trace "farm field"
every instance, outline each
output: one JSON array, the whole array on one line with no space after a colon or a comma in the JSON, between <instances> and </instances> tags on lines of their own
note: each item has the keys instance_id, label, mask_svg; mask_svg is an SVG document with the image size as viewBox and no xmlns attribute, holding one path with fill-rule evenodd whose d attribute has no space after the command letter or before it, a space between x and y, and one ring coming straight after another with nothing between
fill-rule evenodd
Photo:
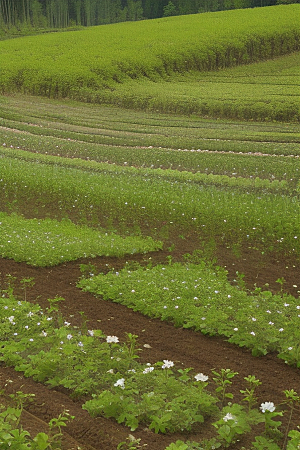
<instances>
[{"instance_id":1,"label":"farm field","mask_svg":"<svg viewBox=\"0 0 300 450\"><path fill-rule=\"evenodd\" d=\"M299 28L294 19L300 5L285 5L256 10L236 10L113 25L0 42L0 199L0 375L2 394L0 442L7 448L45 450L200 450L216 448L235 450L296 450L300 444L300 301L300 223ZM174 25L183 32L181 42L174 34ZM165 48L158 45L164 35ZM130 46L135 37L135 52Z\"/></svg>"},{"instance_id":2,"label":"farm field","mask_svg":"<svg viewBox=\"0 0 300 450\"><path fill-rule=\"evenodd\" d=\"M273 294L282 292L286 297L269 297L268 302L288 303L297 309L299 294L299 249L298 245L299 207L297 192L299 181L299 128L298 124L239 122L149 113L15 95L1 98L1 204L3 225L10 217L27 236L27 246L35 255L34 237L27 234L43 224L54 229L63 218L67 234L70 220L82 228L92 226L90 235L104 230L130 238L147 236L162 247L159 251L154 247L141 253L83 258L50 267L35 267L6 257L21 261L24 249L15 238L16 225L1 234L1 279L1 289L7 290L11 282L16 299L25 299L49 309L49 299L61 296L60 309L64 320L81 329L85 320L89 330L101 329L104 334L116 336L124 343L127 332L138 336L139 362L143 364L165 360L174 361L176 368L189 367L212 378L211 370L230 369L237 373L231 390L237 403L242 397L239 391L245 387L243 378L252 374L263 383L258 389L259 402L272 401L277 405L284 400L283 389L300 390L296 353L284 354L283 348L294 346L287 339L296 337L288 310L284 320L287 335L280 344L278 330L283 322L278 321L277 332L266 340L265 349L252 342L243 347L231 343L252 332L259 336L267 325L258 324L241 317L238 327L244 336L219 329L215 325L182 327L177 318L166 315L164 322L159 319L159 305L148 317L123 305L96 297L76 287L80 278L92 270L98 273L121 272L123 268L138 269L137 263L150 269L158 264L175 270L177 264L200 264L204 259L210 267L220 266L228 271L229 284L219 289L232 297L228 302L222 298L222 310L216 305L214 316L232 304L235 295L242 301L240 290L247 289L243 302L251 301L250 292L261 289ZM131 434L152 449L163 450L178 439L197 441L214 436L210 419L205 426L194 425L188 434L177 431L165 434L149 431L141 424L135 431L108 418L92 418L81 406L85 400L80 397L71 399L67 389L58 385L52 389L23 376L9 367L3 367L2 380L12 379L7 392L20 389L36 395L37 401L27 406L24 422L33 433L47 429L46 423L67 408L76 418L66 426L65 448L114 449ZM254 432L243 435L235 448L250 445L256 435L263 433L263 424L258 424ZM211 210L204 200L207 194L214 203L214 215L224 214L224 201L233 205L222 219L214 222ZM234 213L242 197L244 212L254 203L250 218L243 223L240 212ZM160 200L153 204L147 197L149 182L151 190L161 191ZM201 213L197 204L189 211L190 195L201 198ZM299 422L296 413L290 426L296 428ZM177 266L176 280L180 283L180 272ZM196 252L189 263L186 255ZM199 291L199 299L210 295ZM178 197L179 191L184 188L185 196ZM289 355L290 359L290 366L283 361ZM226 193L233 190L235 194L229 198ZM130 209L128 213L124 209L126 201ZM170 214L172 203L176 211ZM5 254L13 248L15 254ZM277 207L277 214L270 214ZM140 198L135 192L138 186Z\"/></svg>"}]
</instances>

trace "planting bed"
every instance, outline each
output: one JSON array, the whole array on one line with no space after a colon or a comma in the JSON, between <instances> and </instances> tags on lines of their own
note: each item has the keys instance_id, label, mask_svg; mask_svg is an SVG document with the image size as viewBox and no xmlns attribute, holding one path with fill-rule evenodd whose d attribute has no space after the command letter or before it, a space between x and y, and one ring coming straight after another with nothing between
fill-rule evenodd
<instances>
[{"instance_id":1,"label":"planting bed","mask_svg":"<svg viewBox=\"0 0 300 450\"><path fill-rule=\"evenodd\" d=\"M194 331L175 328L172 324L148 318L121 305L99 299L77 288L76 284L81 275L79 265L89 261L83 260L67 263L51 268L38 268L6 259L0 259L1 286L5 285L5 274L11 274L19 279L34 277L35 286L27 290L27 299L44 307L48 304L47 299L61 296L66 300L60 304L63 316L74 325L80 325L82 321L80 312L84 312L90 329L100 328L106 335L117 335L122 342L128 332L138 335L138 343L141 350L140 361L153 363L165 359L174 361L177 367L191 367L200 372L210 375L212 369L229 368L239 373L234 379L232 391L235 396L235 401L241 401L239 390L245 388L243 378L251 374L263 382L259 389L259 402L272 401L277 405L284 399L283 389L291 389L300 390L299 369L288 366L272 354L258 358L252 357L250 351L228 344L225 340L215 337L211 338ZM7 392L21 390L26 393L35 393L35 401L28 406L23 416L23 426L35 435L39 431L44 430L49 420L67 409L76 418L67 425L63 448L68 450L83 449L113 450L131 433L151 450L164 450L167 445L177 439L192 439L199 440L212 435L212 428L208 423L195 427L190 434L157 435L141 426L133 432L112 420L101 418L92 419L81 407L81 402L70 398L69 392L65 389L51 389L22 376L11 368L1 367L0 374L1 386L6 385ZM297 297L297 290L293 285L299 285L300 264L295 261L285 261L262 255L258 259L257 252L245 249L237 259L226 249L219 248L217 256L218 264L227 267L229 279L233 282L236 271L245 274L246 285L249 289L269 283L271 291L278 291L280 287L276 281L280 276L285 278L284 290ZM113 258L99 257L90 261L100 271L105 272L112 268L119 271L127 261L149 261L149 255L136 255L123 258ZM182 260L182 254L193 252L195 239L191 238L185 240L179 239L175 242L175 249L172 253L173 260ZM165 263L170 252L158 251L151 254L152 262ZM247 447L255 437L245 435L233 448ZM15 294L22 299L24 294L16 283ZM300 423L295 414L294 429Z\"/></svg>"}]
</instances>

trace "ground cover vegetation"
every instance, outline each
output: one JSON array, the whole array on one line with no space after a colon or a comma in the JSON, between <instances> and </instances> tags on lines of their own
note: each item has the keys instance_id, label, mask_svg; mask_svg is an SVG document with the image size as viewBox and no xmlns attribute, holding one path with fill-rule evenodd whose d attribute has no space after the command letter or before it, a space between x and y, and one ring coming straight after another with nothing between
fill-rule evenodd
<instances>
[{"instance_id":1,"label":"ground cover vegetation","mask_svg":"<svg viewBox=\"0 0 300 450\"><path fill-rule=\"evenodd\" d=\"M214 250L223 243L238 258L244 247L256 249L257 253L273 254L275 251L277 258L291 258L296 265L299 253L299 188L298 125L214 121L192 117L157 115L112 108L64 103L64 110L57 101L31 98L31 111L21 119L26 108L27 97L2 98L2 118L1 136L1 223L7 224L7 233L1 234L7 252L13 242L16 251L24 254L24 238L19 246L21 231L28 235L43 227L42 237L52 228L60 230L57 237L60 240L63 234L63 226L73 239L78 231L85 252L95 236L106 228L110 246L112 234L118 232L126 238L139 239L144 246L143 236L163 240L164 246L170 246L165 265L153 265L150 258L146 268L134 263L99 275L92 263L82 266L82 278L78 286L107 300L113 300L143 313L173 323L176 327L190 328L210 336L223 336L231 343L251 349L254 356L275 353L292 366L299 366L298 299L284 294L285 278L277 279L282 290L281 294L273 295L266 286L249 295L244 289L243 274L237 273L233 286L227 280L227 271L215 267ZM251 404L250 415L242 403L231 401L230 390L220 389L217 380L230 381L235 371L219 371L211 374L193 373L191 368L177 368L172 360L140 363L134 350L137 345L135 335L119 344L119 336L107 336L97 329L88 330L85 321L75 330L60 313L59 303L64 303L59 296L51 301L45 314L38 305L34 306L23 299L14 299L12 278L3 291L3 326L10 329L0 335L10 337L2 340L2 361L53 387L60 386L70 389L76 397L89 396L83 407L93 416L103 416L124 424L132 430L147 426L155 433L175 433L184 429L192 431L197 424L213 424L214 431L206 443L181 438L168 447L185 449L210 448L213 445L228 447L244 434L252 435L252 449L272 445L274 449L288 443L290 449L298 439L298 431L288 426L282 427L272 416L280 418L286 407L252 404L255 383L251 377L240 387ZM218 134L222 141L222 151L202 151L194 148L159 148L156 144L162 135L167 143L175 136L175 143L182 143L188 129L195 133L191 141L216 142ZM180 235L183 242L191 234L196 240L194 256L187 256L179 263L172 262L174 236ZM42 256L48 252L47 242L40 240L35 265L46 265ZM233 151L237 142L252 143L253 153ZM290 405L297 405L298 393L286 390L287 414ZM34 282L30 277L23 280L23 295L27 296ZM50 251L47 260L57 262L61 256L68 257L70 246L64 250L60 243L58 260L54 261ZM124 136L124 146L114 144L114 136ZM269 154L254 151L269 148ZM104 146L101 140L102 136L109 136ZM16 253L3 255L17 259ZM83 122L79 125L79 113ZM30 238L31 251L34 247Z\"/></svg>"},{"instance_id":2,"label":"ground cover vegetation","mask_svg":"<svg viewBox=\"0 0 300 450\"><path fill-rule=\"evenodd\" d=\"M229 369L213 370L211 375L193 372L193 368L178 369L172 360L141 364L138 360L137 336L128 333L126 342L120 343L118 336L105 334L100 330L89 330L84 320L79 328L64 320L58 306L62 298L49 299L49 306L45 310L25 300L17 300L14 296L13 279L9 278L8 289L2 290L1 309L1 360L26 375L55 387L61 385L71 389L76 397L91 393L93 397L82 405L90 414L116 418L119 423L125 422L133 432L141 423L158 433L174 432L178 430L190 429L194 423L202 423L210 417L216 430L216 436L203 443L177 441L167 449L196 449L218 447L228 448L241 435L258 430L252 448L280 448L275 442L280 436L289 450L297 448L300 433L287 427L284 434L280 430L281 422L273 419L282 416L285 410L292 417L300 398L294 389L284 391L286 410L277 409L273 402L264 402L257 408L256 390L262 382L253 375L244 378L245 389L241 390L246 406L232 402L234 396L231 391L232 380L238 373ZM19 408L9 408L2 413L2 419L6 429L3 442L7 448L15 448L16 443L23 448L47 449L51 448L51 440L44 432L31 439L32 447L27 444L30 435L19 427L19 420L24 401L28 397L19 392L14 396L21 400ZM49 424L59 429L56 438L61 436L61 428L70 417L66 412L57 419L53 419ZM259 424L263 424L264 433L260 433Z\"/></svg>"},{"instance_id":3,"label":"ground cover vegetation","mask_svg":"<svg viewBox=\"0 0 300 450\"><path fill-rule=\"evenodd\" d=\"M35 73L35 89L31 89L33 77L18 65L18 82L4 93L23 92L0 98L0 255L29 263L35 271L61 269L78 257L81 271L73 287L90 303L81 312L64 317L64 299L59 293L41 306L42 294L28 302L30 291L36 289L34 277L28 275L18 280L11 273L0 275L0 358L3 363L48 386L66 392L93 417L111 419L146 438L154 450L183 450L221 448L296 450L299 446L299 335L299 216L299 119L291 86L297 86L297 74L299 31L293 19L298 5L268 7L263 17L254 10L208 14L201 31L207 33L213 22L223 29L217 47L206 47L200 59L186 59L191 21L198 22L199 16L151 21L151 34L162 25L171 42L173 24L182 26L181 52L167 45L163 53L152 53L147 68L128 54L128 43L117 64L111 59L103 59L108 65L95 84L85 85L86 72L82 73L80 99L98 102L110 93L105 102L123 104L135 110L49 99L24 95L30 93L54 97L71 96L78 98L77 83L61 70L49 92L36 90L44 71ZM137 314L150 316L140 330L142 336L154 318L159 335L165 321L173 329L225 342L266 359L275 355L281 369L292 368L297 376L283 381L277 401L265 397L257 374L246 372L236 390L233 381L243 369L209 366L204 369L182 364L179 357L149 358L143 354L152 351L152 340L139 349L138 335L128 330L134 320L127 315L130 307ZM237 270L231 280L226 268L219 267L217 256L222 249L234 260L233 266L253 254L259 262L282 263L286 273L292 272L288 295L284 275L278 276L276 293L265 281L247 288L243 273ZM1 420L6 447L19 446L49 450L57 444L49 432L32 439L20 425L20 411L15 409L2 411ZM223 86L214 97L210 94L208 110L181 108L183 97L200 79L207 87L208 71L199 75L199 69L221 69L210 72L214 86ZM253 84L259 84L268 73L268 86L280 85L282 89L274 89L263 106L259 104L262 92L258 90L247 105L246 68L238 64L276 57L273 61L254 63L248 66ZM216 97L225 93L230 80L243 87L238 90L244 106L233 103L232 109L217 109ZM101 323L105 310L94 317L98 304L114 303L121 309L123 339L114 326L117 310ZM9 61L15 50L23 51L18 39L4 42L5 69L15 70ZM122 450L146 447L141 440L130 435L112 448ZM41 43L65 45L77 32L41 37ZM66 411L52 422L58 426L57 440L61 439L61 427L67 420ZM155 102L168 88L174 86L161 109ZM158 114L165 110L192 115ZM249 24L255 24L255 34L243 21L246 17ZM158 434L169 438L156 441L150 437ZM67 80L65 92L61 90L60 80ZM135 24L119 24L120 28L129 26L133 33ZM24 38L32 43L33 55L38 41ZM54 72L64 66L49 63ZM150 23L140 22L144 34ZM11 83L13 72L7 71L5 77ZM24 53L20 53L19 64L23 64ZM211 119L224 115L232 119ZM28 264L22 268L29 275ZM273 104L272 96L280 93Z\"/></svg>"},{"instance_id":4,"label":"ground cover vegetation","mask_svg":"<svg viewBox=\"0 0 300 450\"><path fill-rule=\"evenodd\" d=\"M184 78L185 84L171 79L179 73L202 73L273 58L299 50L299 29L297 19L299 4L269 7L182 16L132 23L115 24L104 27L92 27L81 31L34 36L0 42L1 60L0 88L2 93L21 92L61 98L68 97L90 102L113 103L129 107L137 107L169 112L196 113L217 117L224 116L260 120L299 121L299 111L294 87L299 69L296 58L290 58L288 66L275 67L283 81L279 86L270 79L271 88L265 89L266 78L256 79L255 68L250 82L244 78L241 85L241 72L237 73L236 83L228 83L232 74L225 71L223 81L216 75L207 94L203 95L210 83L200 77ZM264 70L274 77L273 66L262 68L260 74L264 77ZM173 82L168 87L168 80Z\"/></svg>"},{"instance_id":5,"label":"ground cover vegetation","mask_svg":"<svg viewBox=\"0 0 300 450\"><path fill-rule=\"evenodd\" d=\"M149 237L146 239L128 236L123 238L115 234L97 231L88 227L81 227L77 226L67 219L59 222L51 219L39 220L35 219L27 220L20 216L14 215L8 215L0 212L0 225L1 229L0 246L0 252L1 256L11 258L17 261L24 261L32 265L41 267L55 265L67 261L75 260L81 257L93 257L101 255L110 256L124 256L125 254L142 253L157 250L162 247L162 243L155 242Z\"/></svg>"}]
</instances>

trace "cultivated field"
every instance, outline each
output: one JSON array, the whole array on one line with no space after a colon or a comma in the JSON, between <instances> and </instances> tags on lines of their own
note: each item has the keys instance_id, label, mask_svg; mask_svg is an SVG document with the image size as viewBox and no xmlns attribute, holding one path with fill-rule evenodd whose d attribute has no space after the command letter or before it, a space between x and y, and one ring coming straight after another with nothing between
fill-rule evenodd
<instances>
[{"instance_id":1,"label":"cultivated field","mask_svg":"<svg viewBox=\"0 0 300 450\"><path fill-rule=\"evenodd\" d=\"M293 450L299 447L300 367L299 325L300 311L299 109L298 105L299 27L294 22L298 5L266 8L264 16L256 10L232 11L100 27L73 33L62 33L0 42L2 95L0 102L0 287L1 384L3 388L3 448L114 450L146 448L150 450L195 450L216 448ZM101 58L96 45L87 47L95 53L90 62L96 70L84 63L84 49L96 35L112 45ZM132 54L124 30L129 30L140 46ZM71 49L81 32L83 49L76 54ZM158 49L158 30L163 31L168 45ZM208 42L198 59L198 39ZM36 440L32 441L20 432L20 423ZM74 99L43 98L31 94ZM219 33L213 31L212 23L219 24ZM56 48L57 53L45 52L46 48ZM148 47L149 58L140 50ZM87 85L92 73L95 84ZM273 17L281 17L280 28ZM75 102L79 98L94 104ZM36 394L32 403L27 394Z\"/></svg>"}]
</instances>

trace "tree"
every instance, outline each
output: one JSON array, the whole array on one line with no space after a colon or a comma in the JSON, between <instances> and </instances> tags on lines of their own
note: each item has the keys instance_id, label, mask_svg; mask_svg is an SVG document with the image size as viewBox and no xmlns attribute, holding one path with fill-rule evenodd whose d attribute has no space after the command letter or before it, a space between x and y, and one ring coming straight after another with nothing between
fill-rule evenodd
<instances>
[{"instance_id":1,"label":"tree","mask_svg":"<svg viewBox=\"0 0 300 450\"><path fill-rule=\"evenodd\" d=\"M177 11L176 7L171 0L170 0L166 6L164 6L163 11L163 17L172 16L176 15Z\"/></svg>"}]
</instances>

